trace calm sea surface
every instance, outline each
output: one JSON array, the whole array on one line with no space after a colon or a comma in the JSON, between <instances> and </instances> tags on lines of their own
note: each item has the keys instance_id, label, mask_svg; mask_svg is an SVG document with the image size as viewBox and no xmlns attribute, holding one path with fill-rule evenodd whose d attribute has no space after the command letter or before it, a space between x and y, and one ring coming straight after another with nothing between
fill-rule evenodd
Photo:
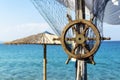
<instances>
[{"instance_id":1,"label":"calm sea surface","mask_svg":"<svg viewBox=\"0 0 120 80\"><path fill-rule=\"evenodd\" d=\"M43 46L41 45L5 45L1 44L0 47L0 80L42 80L43 70L43 62L42 64L43 58ZM95 56L95 60L97 64L95 66L93 65L88 64L88 80L120 80L120 42L118 41L114 42L103 42L100 48L96 54ZM75 80L75 62L70 62L67 66L65 63L67 56L64 52L61 46L49 46L51 45L47 46L47 54L48 62L47 66L48 72L47 70L48 76L47 74L48 79L46 80Z\"/></svg>"}]
</instances>

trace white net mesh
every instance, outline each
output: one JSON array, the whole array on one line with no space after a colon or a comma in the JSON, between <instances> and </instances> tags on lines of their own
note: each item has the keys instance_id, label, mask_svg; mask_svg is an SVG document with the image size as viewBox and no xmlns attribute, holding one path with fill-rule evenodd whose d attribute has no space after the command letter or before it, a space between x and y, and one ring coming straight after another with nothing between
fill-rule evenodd
<instances>
[{"instance_id":1,"label":"white net mesh","mask_svg":"<svg viewBox=\"0 0 120 80\"><path fill-rule=\"evenodd\" d=\"M96 25L100 32L100 35L103 36L103 21L105 8L109 0L94 0L93 6L93 10L94 18L93 23Z\"/></svg>"},{"instance_id":2,"label":"white net mesh","mask_svg":"<svg viewBox=\"0 0 120 80\"><path fill-rule=\"evenodd\" d=\"M50 26L54 31L57 35L61 35L61 33L64 27L68 22L67 17L66 19L66 15L68 12L68 7L70 10L69 14L71 14L72 18L75 19L75 12L74 7L75 9L75 1L73 0L31 0L34 5L39 12L44 18L48 23ZM94 3L93 9L93 13L95 17L93 22L97 27L98 28L101 35L102 37L103 35L103 27L102 22L103 24L104 10L106 5L109 0L94 0L93 5ZM95 35L91 33L94 33L90 31L88 35L90 34L91 35Z\"/></svg>"},{"instance_id":3,"label":"white net mesh","mask_svg":"<svg viewBox=\"0 0 120 80\"><path fill-rule=\"evenodd\" d=\"M120 0L109 0L107 4L105 9L105 13L103 14L105 14L104 19L105 22L109 24L116 25L120 25Z\"/></svg>"},{"instance_id":4,"label":"white net mesh","mask_svg":"<svg viewBox=\"0 0 120 80\"><path fill-rule=\"evenodd\" d=\"M34 5L39 12L47 22L53 30L58 36L60 36L66 24L68 24L68 20L66 16L68 14L70 14L71 15L73 20L75 19L75 0L31 0ZM86 5L90 11L86 14L90 14L90 12L92 12L94 17L93 21L93 25L94 23L98 29L102 38L103 35L103 22L104 12L106 5L109 0L93 0L93 2L89 3L91 4L87 3L88 0L85 0L86 2ZM90 38L94 38L95 36L95 35L92 29L89 29L87 35ZM96 41L91 40L89 41L87 41L86 44L88 44L90 48L92 48L95 42ZM72 30L70 29L67 33L67 37L69 37L73 36ZM89 8L90 6L94 6L90 8ZM92 10L89 9L93 8L92 9ZM89 18L91 17L86 17ZM87 20L89 20L88 18Z\"/></svg>"},{"instance_id":5,"label":"white net mesh","mask_svg":"<svg viewBox=\"0 0 120 80\"><path fill-rule=\"evenodd\" d=\"M67 11L67 7L62 4L59 2L58 1L60 0L31 0L32 2L39 12L44 18L47 22L57 35L61 35L62 30L64 27L68 22L67 18L66 17ZM74 12L70 13L74 16Z\"/></svg>"}]
</instances>

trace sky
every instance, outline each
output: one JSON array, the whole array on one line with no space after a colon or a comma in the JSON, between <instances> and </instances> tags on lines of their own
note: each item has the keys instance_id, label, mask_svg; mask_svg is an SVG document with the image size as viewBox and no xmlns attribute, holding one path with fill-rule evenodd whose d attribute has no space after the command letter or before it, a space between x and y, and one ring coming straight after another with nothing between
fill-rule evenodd
<instances>
[{"instance_id":1,"label":"sky","mask_svg":"<svg viewBox=\"0 0 120 80\"><path fill-rule=\"evenodd\" d=\"M30 0L0 0L0 41L10 41L21 38L31 35L40 33L46 31L50 31L48 32L54 33L50 27L47 23L42 17L34 6L31 2ZM120 40L120 36L119 35L120 31L120 27L118 26L113 25L109 25L105 23L104 24L104 35L107 37L111 37L113 41L114 40Z\"/></svg>"},{"instance_id":2,"label":"sky","mask_svg":"<svg viewBox=\"0 0 120 80\"><path fill-rule=\"evenodd\" d=\"M34 6L30 0L0 0L0 41L9 41L13 40L27 36L43 32L47 30L48 31L52 32L51 28L49 26L42 17Z\"/></svg>"}]
</instances>

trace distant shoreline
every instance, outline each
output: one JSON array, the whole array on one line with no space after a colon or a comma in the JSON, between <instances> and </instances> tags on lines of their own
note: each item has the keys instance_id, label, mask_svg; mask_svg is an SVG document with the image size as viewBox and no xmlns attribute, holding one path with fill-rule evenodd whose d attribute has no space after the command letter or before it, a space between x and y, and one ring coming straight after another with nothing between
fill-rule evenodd
<instances>
[{"instance_id":1,"label":"distant shoreline","mask_svg":"<svg viewBox=\"0 0 120 80\"><path fill-rule=\"evenodd\" d=\"M111 41L108 40L106 41L100 41L103 42L120 42L120 41L116 41L110 40ZM6 42L0 42L0 44L4 44ZM31 44L21 44L24 45L33 45ZM35 44L38 45L43 45L41 44ZM6 43L5 45L7 45ZM9 45L10 45L10 44L9 43Z\"/></svg>"}]
</instances>

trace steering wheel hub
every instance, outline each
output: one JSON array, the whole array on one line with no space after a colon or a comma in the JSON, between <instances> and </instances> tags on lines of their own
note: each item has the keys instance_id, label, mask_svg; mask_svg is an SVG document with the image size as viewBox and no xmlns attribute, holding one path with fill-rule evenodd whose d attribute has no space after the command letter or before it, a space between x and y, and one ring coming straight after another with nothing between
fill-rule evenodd
<instances>
[{"instance_id":1,"label":"steering wheel hub","mask_svg":"<svg viewBox=\"0 0 120 80\"><path fill-rule=\"evenodd\" d=\"M77 44L83 44L85 41L85 36L82 34L77 34L76 36L76 40L75 40Z\"/></svg>"}]
</instances>

